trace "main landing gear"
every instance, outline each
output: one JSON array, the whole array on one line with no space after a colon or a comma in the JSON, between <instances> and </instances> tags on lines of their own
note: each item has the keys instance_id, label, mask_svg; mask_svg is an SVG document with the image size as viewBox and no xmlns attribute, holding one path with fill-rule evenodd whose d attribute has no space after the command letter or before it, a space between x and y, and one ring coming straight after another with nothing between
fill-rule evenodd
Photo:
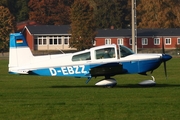
<instances>
[{"instance_id":1,"label":"main landing gear","mask_svg":"<svg viewBox=\"0 0 180 120\"><path fill-rule=\"evenodd\" d=\"M99 86L110 88L111 88L115 86L116 86L117 82L114 78L106 77L105 78L99 81L94 85Z\"/></svg>"},{"instance_id":2,"label":"main landing gear","mask_svg":"<svg viewBox=\"0 0 180 120\"><path fill-rule=\"evenodd\" d=\"M99 81L94 85L99 86L110 88L111 88L115 86L116 86L117 82L114 78L111 78L107 79L103 79Z\"/></svg>"},{"instance_id":3,"label":"main landing gear","mask_svg":"<svg viewBox=\"0 0 180 120\"><path fill-rule=\"evenodd\" d=\"M99 86L110 88L111 88L117 85L117 82L114 78L106 77L105 78L99 81L94 85ZM140 86L151 87L151 86L155 86L156 84L154 76L153 77L150 73L150 75L147 76L149 76L153 79L147 80L145 80L139 83ZM144 75L148 75L146 74L141 74Z\"/></svg>"}]
</instances>

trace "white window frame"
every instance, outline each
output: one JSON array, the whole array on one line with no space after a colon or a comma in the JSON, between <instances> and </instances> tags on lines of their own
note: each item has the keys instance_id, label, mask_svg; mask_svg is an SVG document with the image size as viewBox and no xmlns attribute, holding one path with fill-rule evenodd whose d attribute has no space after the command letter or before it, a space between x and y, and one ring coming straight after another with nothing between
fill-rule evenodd
<instances>
[{"instance_id":1,"label":"white window frame","mask_svg":"<svg viewBox=\"0 0 180 120\"><path fill-rule=\"evenodd\" d=\"M96 40L94 40L93 42L92 40L93 46L96 46Z\"/></svg>"},{"instance_id":2,"label":"white window frame","mask_svg":"<svg viewBox=\"0 0 180 120\"><path fill-rule=\"evenodd\" d=\"M123 41L124 41L123 38L117 38L117 44L119 45L123 45L124 44Z\"/></svg>"},{"instance_id":3,"label":"white window frame","mask_svg":"<svg viewBox=\"0 0 180 120\"><path fill-rule=\"evenodd\" d=\"M160 45L160 38L154 38L154 45Z\"/></svg>"},{"instance_id":4,"label":"white window frame","mask_svg":"<svg viewBox=\"0 0 180 120\"><path fill-rule=\"evenodd\" d=\"M58 44L58 36L53 36L53 44L56 45ZM56 43L55 41L56 39Z\"/></svg>"},{"instance_id":5,"label":"white window frame","mask_svg":"<svg viewBox=\"0 0 180 120\"><path fill-rule=\"evenodd\" d=\"M177 45L180 45L180 38L177 38Z\"/></svg>"},{"instance_id":6,"label":"white window frame","mask_svg":"<svg viewBox=\"0 0 180 120\"><path fill-rule=\"evenodd\" d=\"M129 38L129 45L132 45L132 38Z\"/></svg>"},{"instance_id":7,"label":"white window frame","mask_svg":"<svg viewBox=\"0 0 180 120\"><path fill-rule=\"evenodd\" d=\"M36 36L35 39L37 44L35 44L41 46L42 45L46 45L47 43L47 36ZM41 41L41 42L40 43L40 41Z\"/></svg>"},{"instance_id":8,"label":"white window frame","mask_svg":"<svg viewBox=\"0 0 180 120\"><path fill-rule=\"evenodd\" d=\"M111 39L110 38L106 38L105 41L105 45L110 44L111 44Z\"/></svg>"},{"instance_id":9,"label":"white window frame","mask_svg":"<svg viewBox=\"0 0 180 120\"><path fill-rule=\"evenodd\" d=\"M142 45L148 45L148 38L142 38L141 41Z\"/></svg>"},{"instance_id":10,"label":"white window frame","mask_svg":"<svg viewBox=\"0 0 180 120\"><path fill-rule=\"evenodd\" d=\"M69 43L70 37L68 36L64 36L64 42L63 40L64 44L65 45L69 45Z\"/></svg>"},{"instance_id":11,"label":"white window frame","mask_svg":"<svg viewBox=\"0 0 180 120\"><path fill-rule=\"evenodd\" d=\"M69 41L70 37L68 36L49 36L49 45L63 45L61 44L68 45L69 45ZM52 43L50 44L50 40ZM52 40L53 41L51 41L51 40Z\"/></svg>"},{"instance_id":12,"label":"white window frame","mask_svg":"<svg viewBox=\"0 0 180 120\"><path fill-rule=\"evenodd\" d=\"M58 36L57 40L57 44L60 45L62 44L62 36Z\"/></svg>"},{"instance_id":13,"label":"white window frame","mask_svg":"<svg viewBox=\"0 0 180 120\"><path fill-rule=\"evenodd\" d=\"M165 45L171 45L171 38L165 38Z\"/></svg>"}]
</instances>

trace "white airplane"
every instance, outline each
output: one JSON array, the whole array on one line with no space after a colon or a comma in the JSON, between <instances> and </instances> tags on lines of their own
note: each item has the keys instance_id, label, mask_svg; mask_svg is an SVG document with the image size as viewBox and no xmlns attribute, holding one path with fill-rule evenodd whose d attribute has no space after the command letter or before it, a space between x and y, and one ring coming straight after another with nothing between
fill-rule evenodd
<instances>
[{"instance_id":1,"label":"white airplane","mask_svg":"<svg viewBox=\"0 0 180 120\"><path fill-rule=\"evenodd\" d=\"M94 85L100 86L104 86L111 87L115 86L118 82L111 76L122 74L138 74L147 75L146 73L154 70L159 67L162 62L165 66L165 76L166 74L166 62L172 58L169 54L135 54L128 48L124 46L120 45L115 45L115 44L93 47L89 49L78 52L65 54L49 55L33 56L31 51L27 44L27 42L24 37L21 33L11 33L10 36L10 41L9 66L8 64L9 69L9 73L16 74L36 75L45 76L62 76L79 77L83 77L87 78L86 84L90 81L92 77L104 76L104 79L99 81ZM155 85L155 80L152 75L152 80L146 80L140 83L140 85Z\"/></svg>"}]
</instances>

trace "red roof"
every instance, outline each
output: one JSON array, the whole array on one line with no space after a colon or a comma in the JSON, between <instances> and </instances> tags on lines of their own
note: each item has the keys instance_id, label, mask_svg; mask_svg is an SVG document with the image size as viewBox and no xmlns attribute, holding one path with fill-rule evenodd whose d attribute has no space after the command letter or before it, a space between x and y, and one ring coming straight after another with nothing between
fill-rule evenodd
<instances>
[{"instance_id":1,"label":"red roof","mask_svg":"<svg viewBox=\"0 0 180 120\"><path fill-rule=\"evenodd\" d=\"M31 20L27 20L27 21L20 22L16 24L17 32L21 32L24 28L25 26L30 25L38 25L40 24L36 22Z\"/></svg>"}]
</instances>

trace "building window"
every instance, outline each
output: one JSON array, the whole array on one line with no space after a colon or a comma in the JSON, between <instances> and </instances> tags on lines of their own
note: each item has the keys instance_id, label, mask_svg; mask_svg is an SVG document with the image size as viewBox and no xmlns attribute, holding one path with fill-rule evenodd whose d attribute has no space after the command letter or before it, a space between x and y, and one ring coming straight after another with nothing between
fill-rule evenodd
<instances>
[{"instance_id":1,"label":"building window","mask_svg":"<svg viewBox=\"0 0 180 120\"><path fill-rule=\"evenodd\" d=\"M105 44L111 44L111 39L105 39Z\"/></svg>"},{"instance_id":2,"label":"building window","mask_svg":"<svg viewBox=\"0 0 180 120\"><path fill-rule=\"evenodd\" d=\"M46 39L43 39L43 43L44 45L47 44L46 41Z\"/></svg>"},{"instance_id":3,"label":"building window","mask_svg":"<svg viewBox=\"0 0 180 120\"><path fill-rule=\"evenodd\" d=\"M95 45L96 47L96 40L94 40L92 42L94 47Z\"/></svg>"},{"instance_id":4,"label":"building window","mask_svg":"<svg viewBox=\"0 0 180 120\"><path fill-rule=\"evenodd\" d=\"M154 38L154 45L160 45L160 38Z\"/></svg>"},{"instance_id":5,"label":"building window","mask_svg":"<svg viewBox=\"0 0 180 120\"><path fill-rule=\"evenodd\" d=\"M42 36L42 41L43 43L41 44L46 45L46 36Z\"/></svg>"},{"instance_id":6,"label":"building window","mask_svg":"<svg viewBox=\"0 0 180 120\"><path fill-rule=\"evenodd\" d=\"M142 38L142 45L148 45L148 38Z\"/></svg>"},{"instance_id":7,"label":"building window","mask_svg":"<svg viewBox=\"0 0 180 120\"><path fill-rule=\"evenodd\" d=\"M54 36L54 44L57 45L57 41L58 37L56 36Z\"/></svg>"},{"instance_id":8,"label":"building window","mask_svg":"<svg viewBox=\"0 0 180 120\"><path fill-rule=\"evenodd\" d=\"M177 44L180 45L180 38L177 38Z\"/></svg>"},{"instance_id":9,"label":"building window","mask_svg":"<svg viewBox=\"0 0 180 120\"><path fill-rule=\"evenodd\" d=\"M40 45L42 45L42 39L38 39L39 46Z\"/></svg>"},{"instance_id":10,"label":"building window","mask_svg":"<svg viewBox=\"0 0 180 120\"><path fill-rule=\"evenodd\" d=\"M58 44L62 44L62 39L59 38L58 40Z\"/></svg>"},{"instance_id":11,"label":"building window","mask_svg":"<svg viewBox=\"0 0 180 120\"><path fill-rule=\"evenodd\" d=\"M49 44L52 45L53 43L53 36L49 36Z\"/></svg>"},{"instance_id":12,"label":"building window","mask_svg":"<svg viewBox=\"0 0 180 120\"><path fill-rule=\"evenodd\" d=\"M34 44L37 45L38 43L37 44L37 39L34 39Z\"/></svg>"},{"instance_id":13,"label":"building window","mask_svg":"<svg viewBox=\"0 0 180 120\"><path fill-rule=\"evenodd\" d=\"M49 44L51 45L55 45L62 44L62 37L60 36L49 36ZM65 37L65 39L67 38L69 37Z\"/></svg>"},{"instance_id":14,"label":"building window","mask_svg":"<svg viewBox=\"0 0 180 120\"><path fill-rule=\"evenodd\" d=\"M37 36L36 38L35 36L34 43L36 45L46 45L46 36Z\"/></svg>"},{"instance_id":15,"label":"building window","mask_svg":"<svg viewBox=\"0 0 180 120\"><path fill-rule=\"evenodd\" d=\"M171 38L165 38L165 44L167 45L171 45Z\"/></svg>"},{"instance_id":16,"label":"building window","mask_svg":"<svg viewBox=\"0 0 180 120\"><path fill-rule=\"evenodd\" d=\"M132 45L132 40L133 39L129 38L129 45Z\"/></svg>"},{"instance_id":17,"label":"building window","mask_svg":"<svg viewBox=\"0 0 180 120\"><path fill-rule=\"evenodd\" d=\"M58 44L62 44L62 41L61 36L58 36Z\"/></svg>"},{"instance_id":18,"label":"building window","mask_svg":"<svg viewBox=\"0 0 180 120\"><path fill-rule=\"evenodd\" d=\"M67 45L69 44L69 41L70 37L68 36L64 36L64 44Z\"/></svg>"},{"instance_id":19,"label":"building window","mask_svg":"<svg viewBox=\"0 0 180 120\"><path fill-rule=\"evenodd\" d=\"M118 38L117 41L118 46L119 45L123 45L123 38Z\"/></svg>"},{"instance_id":20,"label":"building window","mask_svg":"<svg viewBox=\"0 0 180 120\"><path fill-rule=\"evenodd\" d=\"M68 44L68 39L66 37L64 40L64 44Z\"/></svg>"}]
</instances>

